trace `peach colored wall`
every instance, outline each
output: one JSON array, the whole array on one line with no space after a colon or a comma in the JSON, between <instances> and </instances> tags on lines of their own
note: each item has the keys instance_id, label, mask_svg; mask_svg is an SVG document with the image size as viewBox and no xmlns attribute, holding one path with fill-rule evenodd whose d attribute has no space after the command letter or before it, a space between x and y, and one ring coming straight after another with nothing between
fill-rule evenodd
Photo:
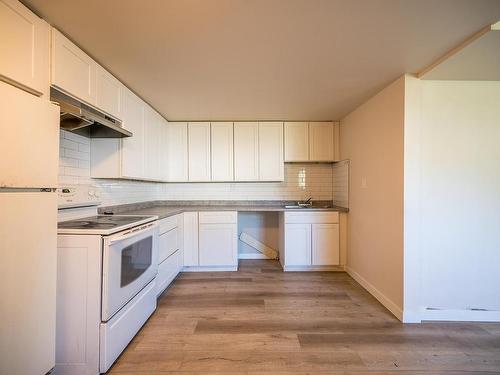
<instances>
[{"instance_id":1,"label":"peach colored wall","mask_svg":"<svg viewBox=\"0 0 500 375\"><path fill-rule=\"evenodd\" d=\"M403 186L404 164L404 101L405 77L401 77L341 120L340 135L340 145L341 159L351 159L351 175L349 201L347 271L401 320L403 305Z\"/></svg>"}]
</instances>

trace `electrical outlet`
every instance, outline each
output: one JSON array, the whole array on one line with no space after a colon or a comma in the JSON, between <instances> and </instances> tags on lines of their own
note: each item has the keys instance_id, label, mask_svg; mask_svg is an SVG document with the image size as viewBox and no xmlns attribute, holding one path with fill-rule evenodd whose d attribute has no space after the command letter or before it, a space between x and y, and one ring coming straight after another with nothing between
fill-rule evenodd
<instances>
[{"instance_id":1,"label":"electrical outlet","mask_svg":"<svg viewBox=\"0 0 500 375\"><path fill-rule=\"evenodd\" d=\"M366 177L362 177L361 182L361 188L367 188L367 181Z\"/></svg>"}]
</instances>

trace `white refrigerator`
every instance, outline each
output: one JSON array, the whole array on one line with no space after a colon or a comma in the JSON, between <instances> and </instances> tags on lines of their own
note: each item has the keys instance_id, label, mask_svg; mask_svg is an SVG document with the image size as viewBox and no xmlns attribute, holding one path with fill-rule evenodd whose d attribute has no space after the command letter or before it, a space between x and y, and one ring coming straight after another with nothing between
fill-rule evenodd
<instances>
[{"instance_id":1,"label":"white refrigerator","mask_svg":"<svg viewBox=\"0 0 500 375\"><path fill-rule=\"evenodd\" d=\"M4 82L0 82L0 374L39 375L47 373L54 367L55 358L56 282L57 256L57 196L54 190L57 186L59 141L59 108L46 99L37 97Z\"/></svg>"}]
</instances>

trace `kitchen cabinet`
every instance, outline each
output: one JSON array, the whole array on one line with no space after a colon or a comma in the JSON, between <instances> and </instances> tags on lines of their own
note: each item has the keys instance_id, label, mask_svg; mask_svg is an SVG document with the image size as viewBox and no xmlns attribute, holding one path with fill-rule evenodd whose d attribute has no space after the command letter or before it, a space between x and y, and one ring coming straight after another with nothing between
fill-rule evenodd
<instances>
[{"instance_id":1,"label":"kitchen cabinet","mask_svg":"<svg viewBox=\"0 0 500 375\"><path fill-rule=\"evenodd\" d=\"M119 176L139 179L144 178L144 161L145 157L144 140L145 136L144 125L144 113L145 105L143 101L127 88L122 85L121 90L120 112L123 123L123 127L132 132L134 136L116 140L121 143L121 157L119 161L121 165L121 172Z\"/></svg>"},{"instance_id":2,"label":"kitchen cabinet","mask_svg":"<svg viewBox=\"0 0 500 375\"><path fill-rule=\"evenodd\" d=\"M158 273L156 279L156 292L158 296L166 289L179 273L182 268L183 261L182 257L183 221L183 214L172 216L159 221L159 230Z\"/></svg>"},{"instance_id":3,"label":"kitchen cabinet","mask_svg":"<svg viewBox=\"0 0 500 375\"><path fill-rule=\"evenodd\" d=\"M97 107L110 115L115 117L121 119L121 111L122 107L121 104L122 86L121 82L103 68L96 64L96 107Z\"/></svg>"},{"instance_id":4,"label":"kitchen cabinet","mask_svg":"<svg viewBox=\"0 0 500 375\"><path fill-rule=\"evenodd\" d=\"M199 266L211 266L215 267L228 266L237 266L237 224L200 224L199 231Z\"/></svg>"},{"instance_id":5,"label":"kitchen cabinet","mask_svg":"<svg viewBox=\"0 0 500 375\"><path fill-rule=\"evenodd\" d=\"M118 178L145 179L145 129L144 120L146 104L133 93L124 86L121 89L120 111L123 123L123 127L132 132L133 136L120 139L101 139L95 138L91 139L91 177L96 178Z\"/></svg>"},{"instance_id":6,"label":"kitchen cabinet","mask_svg":"<svg viewBox=\"0 0 500 375\"><path fill-rule=\"evenodd\" d=\"M168 155L168 182L184 182L188 181L188 127L186 122L171 122L168 124L167 141L166 147Z\"/></svg>"},{"instance_id":7,"label":"kitchen cabinet","mask_svg":"<svg viewBox=\"0 0 500 375\"><path fill-rule=\"evenodd\" d=\"M282 233L281 253L280 260L285 271L290 270L324 270L340 264L340 251L339 218L338 212L285 212L280 215L280 230Z\"/></svg>"},{"instance_id":8,"label":"kitchen cabinet","mask_svg":"<svg viewBox=\"0 0 500 375\"><path fill-rule=\"evenodd\" d=\"M284 126L285 142L285 162L331 162L339 160L338 143L338 123L330 122L286 122Z\"/></svg>"},{"instance_id":9,"label":"kitchen cabinet","mask_svg":"<svg viewBox=\"0 0 500 375\"><path fill-rule=\"evenodd\" d=\"M183 215L183 263L185 267L194 266L199 266L198 247L198 229L199 225L198 220L198 212L184 212Z\"/></svg>"},{"instance_id":10,"label":"kitchen cabinet","mask_svg":"<svg viewBox=\"0 0 500 375\"><path fill-rule=\"evenodd\" d=\"M210 146L210 133L211 131L209 122L190 122L188 126L188 180L191 182L199 182L210 181L211 177L211 173L210 169L211 165Z\"/></svg>"},{"instance_id":11,"label":"kitchen cabinet","mask_svg":"<svg viewBox=\"0 0 500 375\"><path fill-rule=\"evenodd\" d=\"M311 264L320 266L323 265L338 265L340 257L339 227L339 223L331 224L312 224L312 253Z\"/></svg>"},{"instance_id":12,"label":"kitchen cabinet","mask_svg":"<svg viewBox=\"0 0 500 375\"><path fill-rule=\"evenodd\" d=\"M285 122L284 127L285 151L285 162L290 162L309 161L309 127L308 122Z\"/></svg>"},{"instance_id":13,"label":"kitchen cabinet","mask_svg":"<svg viewBox=\"0 0 500 375\"><path fill-rule=\"evenodd\" d=\"M211 122L211 181L234 181L233 156L233 122Z\"/></svg>"},{"instance_id":14,"label":"kitchen cabinet","mask_svg":"<svg viewBox=\"0 0 500 375\"><path fill-rule=\"evenodd\" d=\"M215 212L199 212L199 266L224 267L237 267L237 212L233 211L225 211Z\"/></svg>"},{"instance_id":15,"label":"kitchen cabinet","mask_svg":"<svg viewBox=\"0 0 500 375\"><path fill-rule=\"evenodd\" d=\"M51 68L51 84L71 95L76 97L92 105L96 105L96 76L97 64L85 53L55 28L52 28L52 45Z\"/></svg>"},{"instance_id":16,"label":"kitchen cabinet","mask_svg":"<svg viewBox=\"0 0 500 375\"><path fill-rule=\"evenodd\" d=\"M302 265L311 265L311 224L286 224L285 233L285 241L286 245L285 254L285 263L287 266Z\"/></svg>"},{"instance_id":17,"label":"kitchen cabinet","mask_svg":"<svg viewBox=\"0 0 500 375\"><path fill-rule=\"evenodd\" d=\"M32 12L17 0L0 0L0 44L1 48L0 71L0 80L6 81L37 95L48 95L50 83L50 25Z\"/></svg>"},{"instance_id":18,"label":"kitchen cabinet","mask_svg":"<svg viewBox=\"0 0 500 375\"><path fill-rule=\"evenodd\" d=\"M259 181L259 149L258 145L259 139L258 130L259 132L259 126L258 122L234 122L234 177L235 181Z\"/></svg>"},{"instance_id":19,"label":"kitchen cabinet","mask_svg":"<svg viewBox=\"0 0 500 375\"><path fill-rule=\"evenodd\" d=\"M309 122L309 161L335 161L334 152L334 124L331 122Z\"/></svg>"},{"instance_id":20,"label":"kitchen cabinet","mask_svg":"<svg viewBox=\"0 0 500 375\"><path fill-rule=\"evenodd\" d=\"M162 125L161 116L150 107L148 105L145 109L145 117L144 145L145 155L144 159L145 165L145 178L151 180L160 180L160 140L162 136Z\"/></svg>"},{"instance_id":21,"label":"kitchen cabinet","mask_svg":"<svg viewBox=\"0 0 500 375\"><path fill-rule=\"evenodd\" d=\"M258 128L259 167L259 181L284 181L284 176L283 142L283 122L260 122Z\"/></svg>"}]
</instances>

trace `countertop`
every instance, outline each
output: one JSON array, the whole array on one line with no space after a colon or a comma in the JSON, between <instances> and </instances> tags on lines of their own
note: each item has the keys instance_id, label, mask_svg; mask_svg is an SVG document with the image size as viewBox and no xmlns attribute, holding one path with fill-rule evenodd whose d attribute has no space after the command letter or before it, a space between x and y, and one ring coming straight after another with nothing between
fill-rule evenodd
<instances>
[{"instance_id":1,"label":"countertop","mask_svg":"<svg viewBox=\"0 0 500 375\"><path fill-rule=\"evenodd\" d=\"M185 212L202 211L228 211L251 212L309 212L313 211L326 212L348 212L347 208L332 205L332 202L326 201L315 202L312 208L285 208L285 205L292 205L297 202L283 201L150 201L123 205L104 207L99 208L99 213L111 213L125 215L154 215L161 219Z\"/></svg>"}]
</instances>

